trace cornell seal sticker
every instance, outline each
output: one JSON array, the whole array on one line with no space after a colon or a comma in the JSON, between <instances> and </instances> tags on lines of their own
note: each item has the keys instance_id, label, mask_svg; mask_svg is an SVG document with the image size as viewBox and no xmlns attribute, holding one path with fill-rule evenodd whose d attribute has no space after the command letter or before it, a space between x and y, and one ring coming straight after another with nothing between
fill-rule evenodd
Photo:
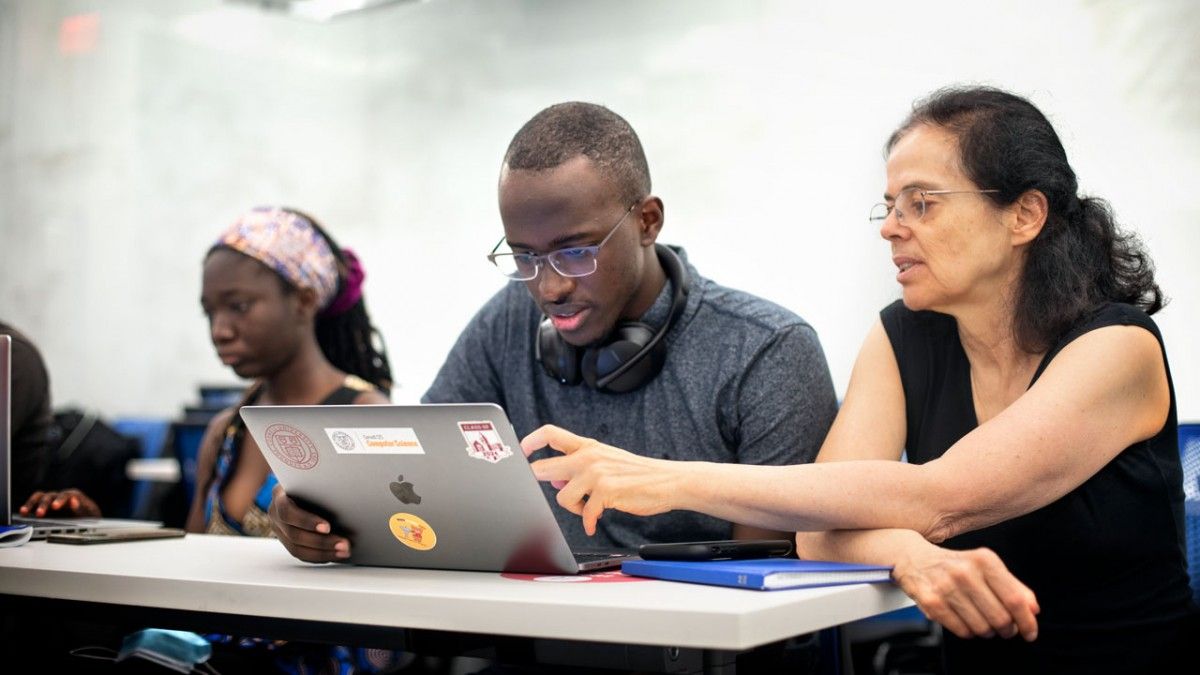
<instances>
[{"instance_id":1,"label":"cornell seal sticker","mask_svg":"<svg viewBox=\"0 0 1200 675\"><path fill-rule=\"evenodd\" d=\"M406 513L396 513L389 518L389 526L392 533L402 544L414 549L424 551L434 548L437 542L437 537L435 532L426 521L417 516Z\"/></svg>"},{"instance_id":2,"label":"cornell seal sticker","mask_svg":"<svg viewBox=\"0 0 1200 675\"><path fill-rule=\"evenodd\" d=\"M512 456L512 450L502 442L499 433L490 421L464 421L457 424L467 444L466 449L469 456L495 463L505 458Z\"/></svg>"},{"instance_id":3,"label":"cornell seal sticker","mask_svg":"<svg viewBox=\"0 0 1200 675\"><path fill-rule=\"evenodd\" d=\"M307 436L294 427L284 424L274 424L267 427L265 434L266 443L270 451L283 462L294 469L303 470L308 470L313 468L318 464L319 456L315 445Z\"/></svg>"}]
</instances>

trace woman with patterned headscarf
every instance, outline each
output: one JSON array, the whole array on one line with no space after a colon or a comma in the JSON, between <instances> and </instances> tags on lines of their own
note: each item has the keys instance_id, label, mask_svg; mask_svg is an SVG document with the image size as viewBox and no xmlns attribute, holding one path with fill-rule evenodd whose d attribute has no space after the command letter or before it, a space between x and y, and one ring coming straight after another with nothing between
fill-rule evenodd
<instances>
[{"instance_id":1,"label":"woman with patterned headscarf","mask_svg":"<svg viewBox=\"0 0 1200 675\"><path fill-rule=\"evenodd\" d=\"M204 259L201 304L210 325L210 337L220 359L241 377L255 381L240 404L219 414L209 426L199 450L195 496L187 522L188 531L270 537L270 523L266 513L275 480L253 439L246 433L237 410L243 405L336 404L384 403L392 382L388 363L367 316L362 297L363 268L351 250L339 248L312 218L298 211L276 207L258 207L243 214L222 233Z\"/></svg>"},{"instance_id":2,"label":"woman with patterned headscarf","mask_svg":"<svg viewBox=\"0 0 1200 675\"><path fill-rule=\"evenodd\" d=\"M198 453L195 492L186 527L189 532L253 536L274 536L266 513L276 481L253 438L246 433L238 410L244 405L385 404L393 381L380 335L371 325L362 296L363 268L352 250L340 248L311 217L296 210L269 206L251 209L226 228L204 257L201 305L209 323L210 338L220 359L240 377L254 381L240 403L219 413L208 426ZM209 635L210 642L231 644L240 661L289 672L372 672L394 666L412 658L402 653L327 645L288 644L222 635ZM99 509L83 492L74 489L35 494L22 510L40 515L54 511L99 516Z\"/></svg>"},{"instance_id":3,"label":"woman with patterned headscarf","mask_svg":"<svg viewBox=\"0 0 1200 675\"><path fill-rule=\"evenodd\" d=\"M385 403L392 383L389 365L378 334L370 324L362 296L363 268L352 251L339 248L311 217L298 211L276 207L258 207L243 214L221 234L204 259L201 304L209 322L210 338L221 360L241 377L255 381L239 404L220 413L209 426L199 449L195 495L187 523L188 531L251 536L274 536L266 513L276 481L253 438L246 433L239 412L242 405L364 404ZM412 657L400 653L330 645L286 644L228 635L208 635L209 640L241 653L239 658L287 672L371 672L393 667Z\"/></svg>"},{"instance_id":4,"label":"woman with patterned headscarf","mask_svg":"<svg viewBox=\"0 0 1200 675\"><path fill-rule=\"evenodd\" d=\"M188 531L272 536L266 512L275 480L253 439L245 433L238 410L246 404L322 404L385 403L392 383L390 368L379 334L372 328L362 296L363 268L352 250L340 248L310 216L292 209L266 206L250 209L224 230L204 257L201 304L210 324L210 337L219 357L241 377L255 381L240 404L218 414L209 426L199 448L195 496L187 521ZM75 488L61 491L35 493L20 510L34 515L102 515L93 501Z\"/></svg>"}]
</instances>

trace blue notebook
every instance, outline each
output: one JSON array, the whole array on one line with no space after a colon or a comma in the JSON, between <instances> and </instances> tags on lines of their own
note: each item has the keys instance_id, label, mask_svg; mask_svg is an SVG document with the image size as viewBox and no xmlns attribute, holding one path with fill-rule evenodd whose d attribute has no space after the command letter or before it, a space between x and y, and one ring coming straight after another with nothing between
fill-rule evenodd
<instances>
[{"instance_id":1,"label":"blue notebook","mask_svg":"<svg viewBox=\"0 0 1200 675\"><path fill-rule=\"evenodd\" d=\"M631 575L676 581L764 590L815 587L863 583L891 582L891 567L785 558L769 558L756 560L694 561L661 561L633 560L622 563L622 572Z\"/></svg>"}]
</instances>

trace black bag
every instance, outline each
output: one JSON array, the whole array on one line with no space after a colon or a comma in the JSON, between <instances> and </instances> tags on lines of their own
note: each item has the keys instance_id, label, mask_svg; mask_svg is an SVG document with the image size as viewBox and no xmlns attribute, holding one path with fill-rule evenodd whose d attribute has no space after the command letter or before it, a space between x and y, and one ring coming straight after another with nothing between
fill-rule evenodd
<instances>
[{"instance_id":1,"label":"black bag","mask_svg":"<svg viewBox=\"0 0 1200 675\"><path fill-rule=\"evenodd\" d=\"M57 490L77 487L95 501L106 517L130 517L133 483L126 475L126 463L140 455L140 440L119 433L92 412L76 410L56 411L48 436L49 463L44 480L44 489Z\"/></svg>"}]
</instances>

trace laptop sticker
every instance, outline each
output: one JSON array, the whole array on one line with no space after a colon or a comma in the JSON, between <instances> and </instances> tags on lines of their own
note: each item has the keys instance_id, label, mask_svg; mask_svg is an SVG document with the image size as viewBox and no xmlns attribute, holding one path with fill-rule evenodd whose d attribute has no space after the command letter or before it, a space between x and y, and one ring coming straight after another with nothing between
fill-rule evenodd
<instances>
[{"instance_id":1,"label":"laptop sticker","mask_svg":"<svg viewBox=\"0 0 1200 675\"><path fill-rule=\"evenodd\" d=\"M464 421L457 424L467 444L466 449L469 456L495 463L505 458L512 456L512 450L503 443L498 432L490 421Z\"/></svg>"},{"instance_id":2,"label":"laptop sticker","mask_svg":"<svg viewBox=\"0 0 1200 675\"><path fill-rule=\"evenodd\" d=\"M389 526L392 533L402 544L414 549L424 551L434 548L437 542L437 537L435 532L426 521L414 515L406 513L396 513L389 518Z\"/></svg>"},{"instance_id":3,"label":"laptop sticker","mask_svg":"<svg viewBox=\"0 0 1200 675\"><path fill-rule=\"evenodd\" d=\"M319 456L315 445L307 436L294 427L284 424L272 424L265 430L265 437L268 448L273 454L290 467L300 470L310 470L318 464Z\"/></svg>"},{"instance_id":4,"label":"laptop sticker","mask_svg":"<svg viewBox=\"0 0 1200 675\"><path fill-rule=\"evenodd\" d=\"M415 492L413 482L405 481L403 475L399 475L396 481L391 482L389 486L391 492L401 503L408 504L420 504L422 500L421 496Z\"/></svg>"},{"instance_id":5,"label":"laptop sticker","mask_svg":"<svg viewBox=\"0 0 1200 675\"><path fill-rule=\"evenodd\" d=\"M426 454L413 428L404 427L393 427L391 428L328 428L324 429L337 454L399 454L403 455Z\"/></svg>"},{"instance_id":6,"label":"laptop sticker","mask_svg":"<svg viewBox=\"0 0 1200 675\"><path fill-rule=\"evenodd\" d=\"M589 573L583 573L576 575L545 575L521 573L500 573L501 578L519 581L527 581L547 583L617 583L651 581L651 578L625 575L618 569Z\"/></svg>"}]
</instances>

